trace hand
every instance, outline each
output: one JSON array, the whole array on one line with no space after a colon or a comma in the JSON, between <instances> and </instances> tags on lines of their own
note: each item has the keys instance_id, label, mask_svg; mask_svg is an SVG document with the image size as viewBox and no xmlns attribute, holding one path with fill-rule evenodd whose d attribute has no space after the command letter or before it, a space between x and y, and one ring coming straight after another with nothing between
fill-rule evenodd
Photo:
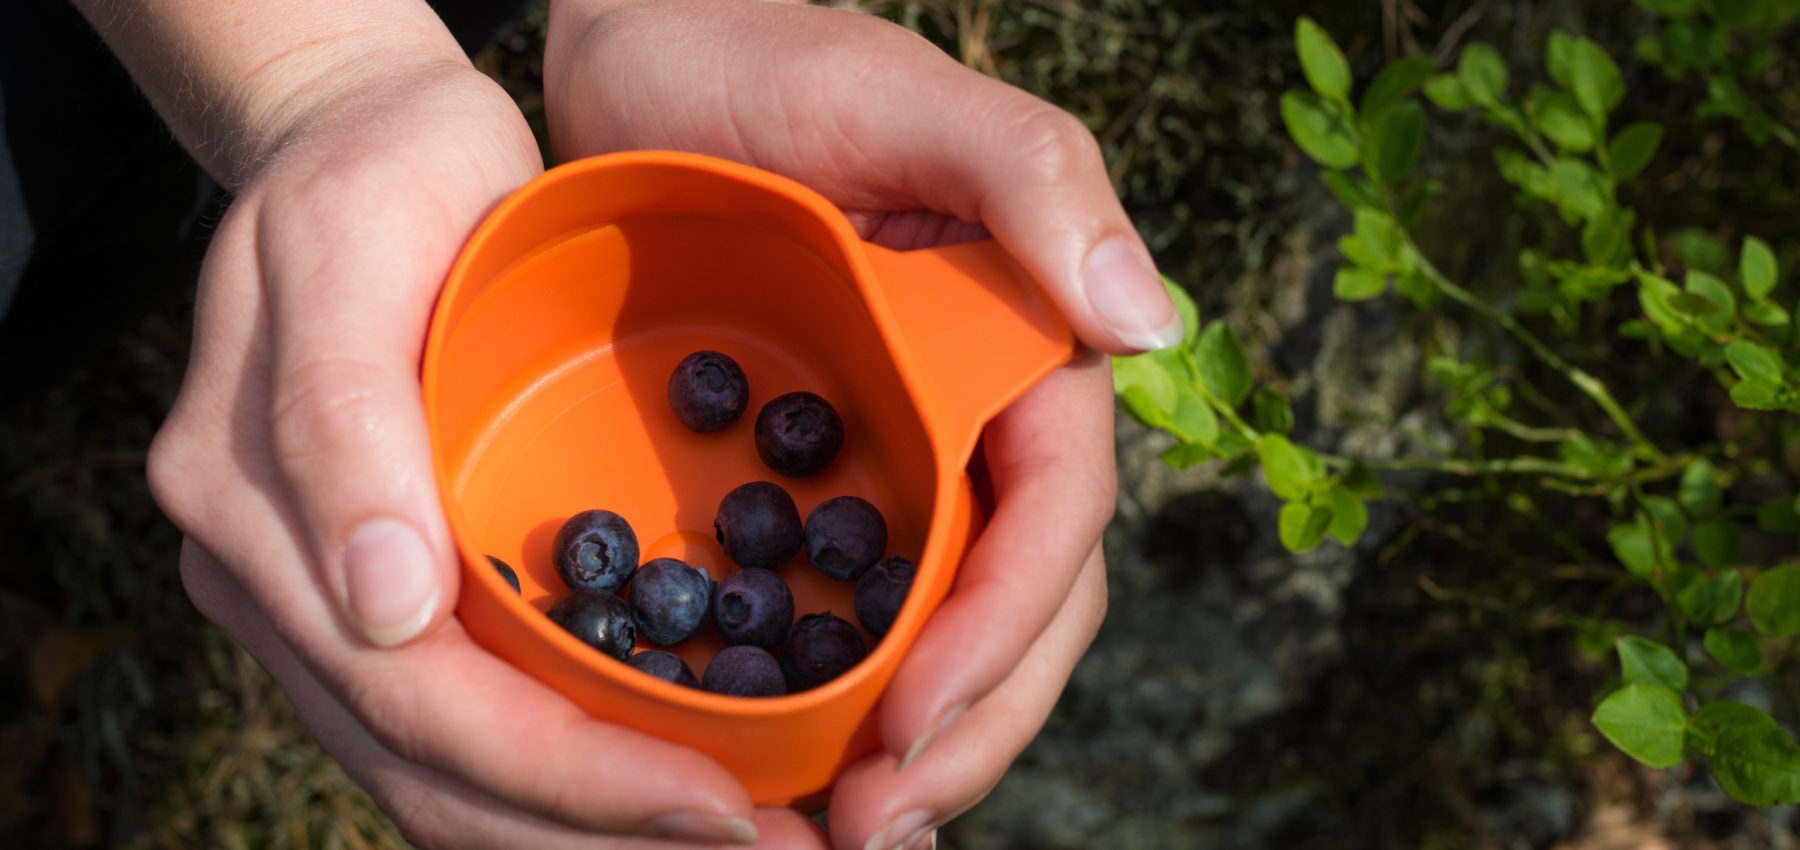
<instances>
[{"instance_id":1,"label":"hand","mask_svg":"<svg viewBox=\"0 0 1800 850\"><path fill-rule=\"evenodd\" d=\"M1123 353L1174 343L1182 329L1145 249L1113 194L1095 141L1075 118L1018 90L966 70L919 37L876 18L828 9L761 2L633 2L553 0L545 68L547 109L554 146L564 159L642 147L687 150L741 161L798 179L845 209L863 237L899 250L966 240L992 233L1054 298L1084 341L1098 350ZM990 425L983 440L995 496L994 517L964 563L952 594L928 622L886 693L880 721L886 751L852 767L837 785L830 811L833 843L840 848L926 845L932 828L980 801L1038 731L1104 615L1105 585L1099 538L1114 506L1110 374L1105 358L1091 352L1043 381Z\"/></svg>"},{"instance_id":2,"label":"hand","mask_svg":"<svg viewBox=\"0 0 1800 850\"><path fill-rule=\"evenodd\" d=\"M698 753L591 719L555 692L476 646L450 614L458 591L456 560L437 495L417 379L418 360L436 294L463 240L495 203L541 168L534 140L508 97L464 62L392 60L330 93L311 92L315 109L292 123L297 130L245 183L215 236L201 276L193 354L180 397L152 449L148 473L158 502L187 535L181 575L197 607L249 650L277 678L321 742L416 843L430 847L667 848L665 841L599 838L605 834L743 843L759 831L767 847L822 846L819 829L792 811L753 812L748 794L723 768Z\"/></svg>"}]
</instances>

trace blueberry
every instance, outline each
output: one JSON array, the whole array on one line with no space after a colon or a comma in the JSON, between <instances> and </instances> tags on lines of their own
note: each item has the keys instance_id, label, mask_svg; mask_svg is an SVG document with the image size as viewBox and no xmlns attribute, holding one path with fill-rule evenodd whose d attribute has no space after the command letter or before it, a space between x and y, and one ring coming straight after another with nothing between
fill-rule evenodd
<instances>
[{"instance_id":1,"label":"blueberry","mask_svg":"<svg viewBox=\"0 0 1800 850\"><path fill-rule=\"evenodd\" d=\"M632 655L626 660L631 666L658 678L680 685L691 687L698 687L698 681L691 669L679 656L663 650L649 649Z\"/></svg>"},{"instance_id":2,"label":"blueberry","mask_svg":"<svg viewBox=\"0 0 1800 850\"><path fill-rule=\"evenodd\" d=\"M719 636L729 645L752 645L773 649L783 641L794 618L794 600L790 589L784 580L771 570L750 568L737 571L718 583L714 594L713 617Z\"/></svg>"},{"instance_id":3,"label":"blueberry","mask_svg":"<svg viewBox=\"0 0 1800 850\"><path fill-rule=\"evenodd\" d=\"M487 558L493 567L510 586L518 593L522 593L521 584L514 570L503 561L489 554Z\"/></svg>"},{"instance_id":4,"label":"blueberry","mask_svg":"<svg viewBox=\"0 0 1800 850\"><path fill-rule=\"evenodd\" d=\"M758 647L745 645L728 647L716 654L706 668L701 681L701 689L715 693L739 696L779 696L787 693L781 666L767 650Z\"/></svg>"},{"instance_id":5,"label":"blueberry","mask_svg":"<svg viewBox=\"0 0 1800 850\"><path fill-rule=\"evenodd\" d=\"M773 568L798 551L803 541L803 527L793 499L782 487L769 482L752 482L733 489L721 501L714 524L716 537L733 562L743 567Z\"/></svg>"},{"instance_id":6,"label":"blueberry","mask_svg":"<svg viewBox=\"0 0 1800 850\"><path fill-rule=\"evenodd\" d=\"M623 660L629 657L636 644L636 634L627 605L611 592L580 589L572 592L555 603L547 612L548 618L590 646L614 658Z\"/></svg>"},{"instance_id":7,"label":"blueberry","mask_svg":"<svg viewBox=\"0 0 1800 850\"><path fill-rule=\"evenodd\" d=\"M851 623L830 613L804 615L790 627L787 639L779 650L780 667L789 691L798 692L825 684L852 667L867 655L867 647L861 635Z\"/></svg>"},{"instance_id":8,"label":"blueberry","mask_svg":"<svg viewBox=\"0 0 1800 850\"><path fill-rule=\"evenodd\" d=\"M821 503L807 517L804 530L805 545L809 558L815 567L836 581L854 580L883 556L887 545L887 528L881 513L870 503L855 496L840 496Z\"/></svg>"},{"instance_id":9,"label":"blueberry","mask_svg":"<svg viewBox=\"0 0 1800 850\"><path fill-rule=\"evenodd\" d=\"M748 387L744 372L732 358L719 352L702 350L690 354L679 363L671 375L667 388L667 400L676 418L685 426L699 433L710 433L724 429L738 420L747 407Z\"/></svg>"},{"instance_id":10,"label":"blueberry","mask_svg":"<svg viewBox=\"0 0 1800 850\"><path fill-rule=\"evenodd\" d=\"M559 576L573 590L615 591L624 585L638 565L639 549L635 534L627 522L618 514L603 510L586 510L571 516L558 530L553 543L553 558Z\"/></svg>"},{"instance_id":11,"label":"blueberry","mask_svg":"<svg viewBox=\"0 0 1800 850\"><path fill-rule=\"evenodd\" d=\"M705 571L674 558L657 558L646 563L635 572L629 582L629 608L638 632L652 642L666 646L677 644L697 634L706 623L713 589L710 577Z\"/></svg>"},{"instance_id":12,"label":"blueberry","mask_svg":"<svg viewBox=\"0 0 1800 850\"><path fill-rule=\"evenodd\" d=\"M894 555L885 559L868 571L858 580L854 594L854 611L862 626L877 637L883 636L890 630L911 587L917 566L905 557Z\"/></svg>"},{"instance_id":13,"label":"blueberry","mask_svg":"<svg viewBox=\"0 0 1800 850\"><path fill-rule=\"evenodd\" d=\"M844 426L838 414L826 400L813 393L801 391L781 395L762 407L755 423L755 443L759 456L771 470L790 477L806 477L824 470L838 454L844 439Z\"/></svg>"}]
</instances>

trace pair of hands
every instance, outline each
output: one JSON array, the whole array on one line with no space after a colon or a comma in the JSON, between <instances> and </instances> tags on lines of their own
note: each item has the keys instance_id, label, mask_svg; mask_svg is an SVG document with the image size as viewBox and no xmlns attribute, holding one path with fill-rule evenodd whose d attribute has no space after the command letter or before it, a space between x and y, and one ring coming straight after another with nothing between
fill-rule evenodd
<instances>
[{"instance_id":1,"label":"pair of hands","mask_svg":"<svg viewBox=\"0 0 1800 850\"><path fill-rule=\"evenodd\" d=\"M278 153L253 166L215 237L202 273L190 373L151 454L149 476L159 504L186 533L181 576L198 608L250 651L281 683L316 736L417 844L434 847L669 847L691 842L794 848L927 847L933 829L981 800L1040 728L1105 612L1100 534L1113 508L1110 374L1095 350L1047 378L992 423L984 436L996 510L946 599L900 667L879 709L884 749L847 770L832 794L829 835L791 809L757 809L731 775L701 754L587 717L559 695L476 646L452 616L459 569L435 487L417 381L417 361L436 294L463 240L494 204L542 168L529 130L508 97L465 63L399 58L308 95ZM1180 323L1108 182L1097 146L1077 120L1026 94L965 69L916 36L875 18L827 9L763 2L555 0L546 59L546 98L554 146L563 159L628 149L683 149L742 161L807 183L847 212L863 238L901 250L994 235L1053 296L1083 339L1097 351L1131 352L1179 340Z\"/></svg>"}]
</instances>

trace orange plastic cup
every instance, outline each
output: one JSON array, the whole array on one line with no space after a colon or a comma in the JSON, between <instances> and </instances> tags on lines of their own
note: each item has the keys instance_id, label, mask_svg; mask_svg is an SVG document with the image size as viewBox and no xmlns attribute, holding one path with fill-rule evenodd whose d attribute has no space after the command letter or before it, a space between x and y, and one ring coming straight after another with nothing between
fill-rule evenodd
<instances>
[{"instance_id":1,"label":"orange plastic cup","mask_svg":"<svg viewBox=\"0 0 1800 850\"><path fill-rule=\"evenodd\" d=\"M449 276L432 320L423 363L423 394L444 507L464 566L457 614L475 641L555 689L594 716L708 753L740 779L760 805L806 804L819 799L845 767L879 747L873 710L903 655L948 589L981 521L966 469L983 424L1029 386L1074 355L1074 340L1063 319L992 241L900 253L862 242L842 214L818 194L785 177L690 153L638 152L591 158L553 168L506 199L471 237ZM624 515L639 537L642 558L679 557L721 579L736 570L712 535L713 514L726 491L753 480L775 481L791 492L803 516L824 499L852 493L876 504L889 524L889 550L918 562L914 587L890 632L858 666L821 688L775 698L727 697L663 682L591 650L542 614L565 590L551 562L551 539L566 517L600 507ZM754 413L771 398L794 389L816 392L833 403L845 423L845 444L831 468L808 479L787 479L764 467L753 448ZM714 434L697 434L678 424L666 402L667 379L681 358L701 348L723 351L741 363L750 384L750 407L735 425ZM853 582L836 583L809 565L803 551L777 570L794 590L797 614L829 610L853 622ZM709 631L673 649L699 674L722 644ZM514 566L524 591L517 595L486 561L490 554Z\"/></svg>"}]
</instances>

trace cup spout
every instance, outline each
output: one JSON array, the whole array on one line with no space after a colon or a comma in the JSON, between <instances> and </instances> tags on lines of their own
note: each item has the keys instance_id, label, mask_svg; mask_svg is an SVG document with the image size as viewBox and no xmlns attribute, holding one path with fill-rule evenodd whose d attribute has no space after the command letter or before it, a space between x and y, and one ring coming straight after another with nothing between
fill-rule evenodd
<instances>
[{"instance_id":1,"label":"cup spout","mask_svg":"<svg viewBox=\"0 0 1800 850\"><path fill-rule=\"evenodd\" d=\"M1066 320L1018 264L992 238L966 243L902 252L871 244L864 246L895 324L892 341L902 360L913 364L929 397L920 400L932 410L924 417L943 457L965 467L985 424L1045 375L1074 358L1078 344Z\"/></svg>"}]
</instances>

